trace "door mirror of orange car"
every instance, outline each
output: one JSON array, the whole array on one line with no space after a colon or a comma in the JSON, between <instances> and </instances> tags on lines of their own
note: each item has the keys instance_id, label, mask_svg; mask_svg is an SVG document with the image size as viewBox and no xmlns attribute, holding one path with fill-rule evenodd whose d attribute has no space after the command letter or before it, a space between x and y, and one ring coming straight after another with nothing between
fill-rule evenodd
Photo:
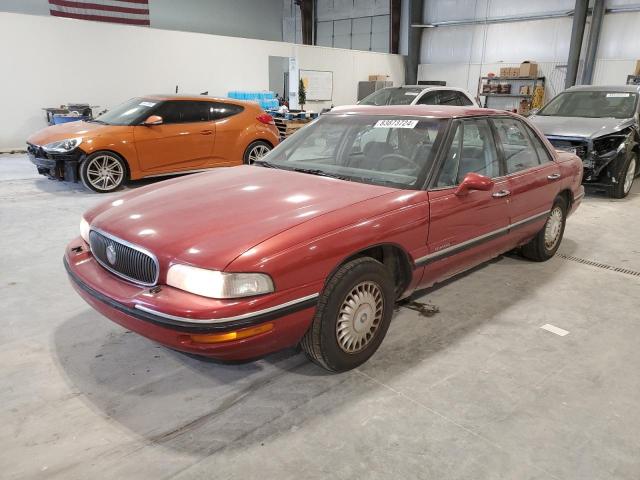
<instances>
[{"instance_id":1,"label":"door mirror of orange car","mask_svg":"<svg viewBox=\"0 0 640 480\"><path fill-rule=\"evenodd\" d=\"M471 191L475 190L486 191L490 190L494 186L494 182L491 178L475 173L468 173L458 187L455 193L458 196L465 196Z\"/></svg>"},{"instance_id":2,"label":"door mirror of orange car","mask_svg":"<svg viewBox=\"0 0 640 480\"><path fill-rule=\"evenodd\" d=\"M161 116L155 115L151 115L142 123L143 125L148 126L160 125L163 123L163 119Z\"/></svg>"}]
</instances>

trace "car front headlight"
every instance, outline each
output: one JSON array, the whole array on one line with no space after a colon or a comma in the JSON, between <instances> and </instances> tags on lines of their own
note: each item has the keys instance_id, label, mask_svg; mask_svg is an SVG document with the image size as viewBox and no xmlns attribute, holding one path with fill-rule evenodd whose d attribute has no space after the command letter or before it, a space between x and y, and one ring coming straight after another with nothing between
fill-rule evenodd
<instances>
[{"instance_id":1,"label":"car front headlight","mask_svg":"<svg viewBox=\"0 0 640 480\"><path fill-rule=\"evenodd\" d=\"M274 286L270 277L266 274L254 273L229 273L199 268L180 264L169 267L166 284L188 292L207 297L219 299L225 299L247 297L274 292Z\"/></svg>"},{"instance_id":2,"label":"car front headlight","mask_svg":"<svg viewBox=\"0 0 640 480\"><path fill-rule=\"evenodd\" d=\"M45 151L55 153L67 153L73 150L79 146L82 142L82 137L78 137L54 142L47 144L42 147Z\"/></svg>"},{"instance_id":3,"label":"car front headlight","mask_svg":"<svg viewBox=\"0 0 640 480\"><path fill-rule=\"evenodd\" d=\"M81 217L80 226L79 231L80 229L80 235L83 240L87 243L89 243L89 237L90 225L84 217Z\"/></svg>"}]
</instances>

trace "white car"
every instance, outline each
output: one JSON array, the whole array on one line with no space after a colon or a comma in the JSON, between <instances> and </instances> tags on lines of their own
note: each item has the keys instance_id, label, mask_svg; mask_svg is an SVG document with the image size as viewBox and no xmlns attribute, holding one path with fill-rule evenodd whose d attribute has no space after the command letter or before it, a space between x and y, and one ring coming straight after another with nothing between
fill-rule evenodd
<instances>
[{"instance_id":1,"label":"white car","mask_svg":"<svg viewBox=\"0 0 640 480\"><path fill-rule=\"evenodd\" d=\"M442 105L465 106L472 106L479 107L478 103L471 94L463 89L453 87L439 86L409 85L397 87L389 87L378 90L361 100L358 104L363 105L374 105L378 106L387 105Z\"/></svg>"}]
</instances>

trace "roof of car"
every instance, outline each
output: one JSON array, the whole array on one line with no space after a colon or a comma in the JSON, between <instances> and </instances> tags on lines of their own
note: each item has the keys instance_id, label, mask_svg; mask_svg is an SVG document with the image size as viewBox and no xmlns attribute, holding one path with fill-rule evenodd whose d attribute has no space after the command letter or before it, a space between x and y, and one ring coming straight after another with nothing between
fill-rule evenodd
<instances>
[{"instance_id":1,"label":"roof of car","mask_svg":"<svg viewBox=\"0 0 640 480\"><path fill-rule=\"evenodd\" d=\"M349 106L342 106L333 108L328 114L362 114L375 115L433 117L438 118L454 118L474 116L499 115L507 115L510 113L504 111L470 106L421 105L398 105L382 106L360 105L353 105Z\"/></svg>"},{"instance_id":2,"label":"roof of car","mask_svg":"<svg viewBox=\"0 0 640 480\"><path fill-rule=\"evenodd\" d=\"M205 101L230 102L242 104L249 103L257 103L240 100L222 97L215 97L206 95L184 94L152 94L150 95L144 95L140 97L143 98L154 99L159 101L174 100L186 100Z\"/></svg>"},{"instance_id":3,"label":"roof of car","mask_svg":"<svg viewBox=\"0 0 640 480\"><path fill-rule=\"evenodd\" d=\"M603 86L597 85L582 85L570 87L566 90L575 91L605 91L628 92L633 92L637 93L640 92L640 85L607 85Z\"/></svg>"}]
</instances>

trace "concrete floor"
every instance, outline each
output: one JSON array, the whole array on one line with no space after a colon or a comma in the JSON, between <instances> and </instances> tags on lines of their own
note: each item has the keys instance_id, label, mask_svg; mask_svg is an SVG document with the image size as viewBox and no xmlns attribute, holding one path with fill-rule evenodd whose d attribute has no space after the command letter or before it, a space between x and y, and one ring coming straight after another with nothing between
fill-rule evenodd
<instances>
[{"instance_id":1,"label":"concrete floor","mask_svg":"<svg viewBox=\"0 0 640 480\"><path fill-rule=\"evenodd\" d=\"M2 479L176 478L433 479L640 479L640 347L640 277L559 257L541 265L506 256L420 296L419 300L437 305L441 311L429 319L406 307L400 308L378 353L360 369L340 375L328 374L294 351L286 351L249 364L223 365L169 351L108 321L85 304L68 284L61 260L64 245L76 234L81 212L107 197L89 193L80 187L39 177L23 155L0 156L1 302L0 343L0 468ZM560 253L640 272L640 180L629 198L619 201L589 194L578 213L570 219ZM571 332L561 337L539 328L548 323Z\"/></svg>"}]
</instances>

